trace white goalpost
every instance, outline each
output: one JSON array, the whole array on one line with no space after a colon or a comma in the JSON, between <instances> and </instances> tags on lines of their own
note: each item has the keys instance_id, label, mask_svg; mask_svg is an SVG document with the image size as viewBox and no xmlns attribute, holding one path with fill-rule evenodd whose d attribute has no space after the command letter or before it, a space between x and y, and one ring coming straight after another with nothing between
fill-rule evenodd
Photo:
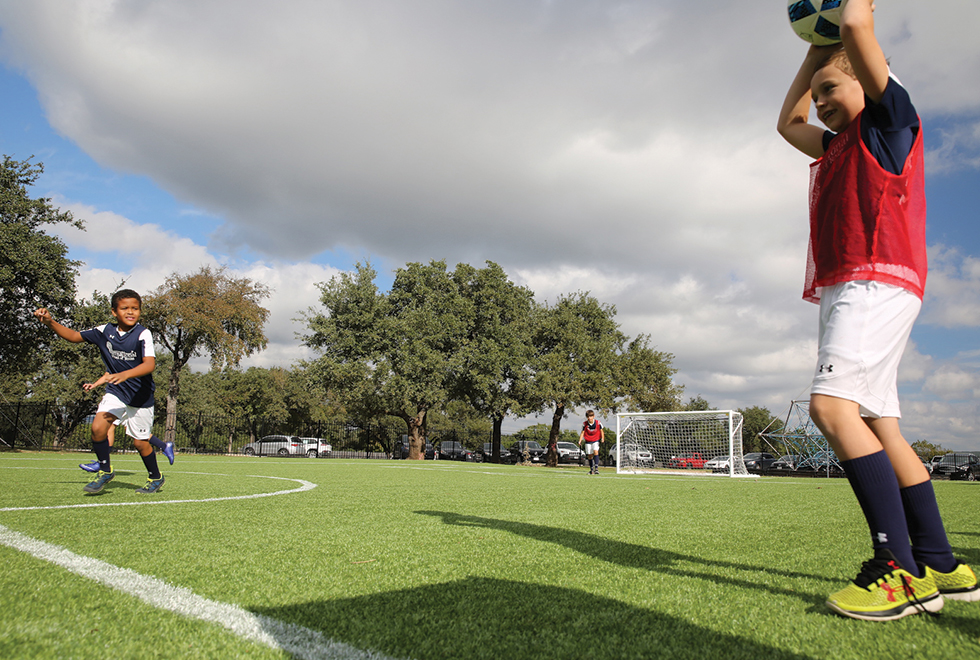
<instances>
[{"instance_id":1,"label":"white goalpost","mask_svg":"<svg viewBox=\"0 0 980 660\"><path fill-rule=\"evenodd\" d=\"M688 474L715 474L736 477L750 477L743 460L742 429L743 421L741 412L730 411L708 411L620 413L616 415L616 445L610 452L616 462L617 473L631 474L649 472L677 473L681 470Z\"/></svg>"}]
</instances>

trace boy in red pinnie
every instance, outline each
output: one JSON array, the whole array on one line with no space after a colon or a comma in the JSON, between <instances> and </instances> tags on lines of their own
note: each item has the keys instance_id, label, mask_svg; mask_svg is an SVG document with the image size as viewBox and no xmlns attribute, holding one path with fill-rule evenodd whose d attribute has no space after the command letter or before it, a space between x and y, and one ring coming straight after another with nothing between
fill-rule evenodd
<instances>
[{"instance_id":1,"label":"boy in red pinnie","mask_svg":"<svg viewBox=\"0 0 980 660\"><path fill-rule=\"evenodd\" d=\"M944 598L972 601L980 600L976 577L970 567L953 558L928 473L900 432L897 387L897 368L921 303L927 271L926 258L922 131L919 118L904 87L892 77L874 32L872 0L852 0L844 2L841 17L841 46L811 47L787 94L779 116L778 131L794 147L817 160L811 166L809 247L804 299L820 304L817 366L811 388L810 413L839 458L869 525L874 554L850 585L828 597L827 606L843 616L874 621L893 620L915 613L940 611ZM818 118L830 131L807 123L811 98Z\"/></svg>"}]
</instances>

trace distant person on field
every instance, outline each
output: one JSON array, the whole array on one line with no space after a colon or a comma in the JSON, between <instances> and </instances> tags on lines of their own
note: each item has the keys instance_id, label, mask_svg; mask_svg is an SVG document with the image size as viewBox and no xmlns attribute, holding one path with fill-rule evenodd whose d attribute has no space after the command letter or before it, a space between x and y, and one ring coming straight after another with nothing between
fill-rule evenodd
<instances>
[{"instance_id":1,"label":"distant person on field","mask_svg":"<svg viewBox=\"0 0 980 660\"><path fill-rule=\"evenodd\" d=\"M590 467L589 474L598 474L599 462L599 447L600 443L604 442L604 432L601 423L595 418L595 414L593 410L588 410L583 425L578 444L580 446L584 445L585 454Z\"/></svg>"},{"instance_id":2,"label":"distant person on field","mask_svg":"<svg viewBox=\"0 0 980 660\"><path fill-rule=\"evenodd\" d=\"M66 327L54 321L46 308L40 308L33 313L40 322L53 330L59 337L74 343L87 342L96 345L109 375L103 377L107 391L101 400L92 423L92 446L99 463L97 478L83 488L85 493L100 493L115 476L110 461L109 430L118 419L126 429L127 434L131 436L148 472L147 484L136 491L139 495L158 492L165 481L158 467L154 447L161 449L172 465L174 460L173 442L166 443L152 434L154 394L153 371L155 367L154 344L149 330L139 324L141 312L141 298L137 292L124 288L113 295L111 301L111 313L117 321L80 332Z\"/></svg>"},{"instance_id":3,"label":"distant person on field","mask_svg":"<svg viewBox=\"0 0 980 660\"><path fill-rule=\"evenodd\" d=\"M926 211L923 171L923 137L919 118L906 90L891 74L874 32L871 0L851 0L842 6L840 46L811 47L784 100L778 123L778 132L793 146L814 159L810 175L810 235L804 299L820 304L817 365L811 389L810 414L839 458L869 525L874 554L850 585L830 596L826 604L841 615L873 621L891 620L920 612L936 612L943 607L943 598L980 601L976 575L952 555L928 473L900 432L897 369L920 306L927 274L925 234ZM808 123L811 98L818 118L830 131Z\"/></svg>"}]
</instances>

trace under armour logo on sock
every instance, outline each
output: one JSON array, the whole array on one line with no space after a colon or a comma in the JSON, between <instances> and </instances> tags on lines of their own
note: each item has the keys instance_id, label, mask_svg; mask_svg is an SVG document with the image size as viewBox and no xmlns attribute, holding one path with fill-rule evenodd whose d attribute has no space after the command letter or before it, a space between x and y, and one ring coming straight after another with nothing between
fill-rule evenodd
<instances>
[{"instance_id":1,"label":"under armour logo on sock","mask_svg":"<svg viewBox=\"0 0 980 660\"><path fill-rule=\"evenodd\" d=\"M825 371L829 373L833 371L833 365L831 364L825 365L821 364L819 367L818 371L821 373L825 372Z\"/></svg>"},{"instance_id":2,"label":"under armour logo on sock","mask_svg":"<svg viewBox=\"0 0 980 660\"><path fill-rule=\"evenodd\" d=\"M886 544L888 541L887 534L883 532L880 532L876 534L878 543L882 544Z\"/></svg>"}]
</instances>

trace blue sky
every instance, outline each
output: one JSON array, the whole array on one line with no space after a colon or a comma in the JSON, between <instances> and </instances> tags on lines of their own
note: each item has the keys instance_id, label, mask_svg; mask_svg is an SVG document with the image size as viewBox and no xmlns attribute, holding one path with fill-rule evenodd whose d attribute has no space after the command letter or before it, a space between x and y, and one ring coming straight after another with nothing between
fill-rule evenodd
<instances>
[{"instance_id":1,"label":"blue sky","mask_svg":"<svg viewBox=\"0 0 980 660\"><path fill-rule=\"evenodd\" d=\"M35 191L86 221L88 232L58 231L82 266L80 292L108 291L123 280L137 289L154 290L169 274L217 264L272 286L269 348L245 364L286 366L309 355L295 340L299 312L317 303L315 284L368 259L388 282L393 269L410 261L496 262L544 301L582 289L615 306L624 332L649 334L656 348L672 353L686 397L700 395L719 408L765 405L778 416L807 391L815 357L815 307L800 300L805 251L807 160L782 142L773 127L782 97L805 51L779 10L723 6L709 16L682 0L645 2L422 2L409 8L398 2L219 0L198 2L0 0L0 85L4 99L0 151L45 163L45 174ZM879 39L921 113L926 128L930 269L926 300L900 372L905 435L961 449L980 449L980 107L980 46L969 27L980 22L980 3L887 1L876 12Z\"/></svg>"}]
</instances>

